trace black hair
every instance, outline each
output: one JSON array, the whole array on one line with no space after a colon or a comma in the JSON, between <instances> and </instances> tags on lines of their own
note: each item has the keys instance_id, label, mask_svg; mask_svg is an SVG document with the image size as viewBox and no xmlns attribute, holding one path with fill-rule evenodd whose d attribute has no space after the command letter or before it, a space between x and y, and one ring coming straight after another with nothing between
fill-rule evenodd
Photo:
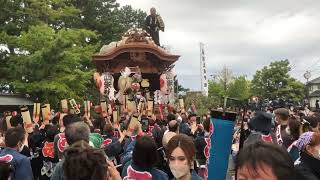
<instances>
[{"instance_id":1,"label":"black hair","mask_svg":"<svg viewBox=\"0 0 320 180\"><path fill-rule=\"evenodd\" d=\"M71 124L75 122L77 122L81 121L80 117L78 115L72 114L68 114L64 116L63 119L63 125L66 127Z\"/></svg>"},{"instance_id":2,"label":"black hair","mask_svg":"<svg viewBox=\"0 0 320 180\"><path fill-rule=\"evenodd\" d=\"M17 146L19 142L25 141L24 140L25 136L25 132L24 128L20 127L13 127L15 128L11 128L6 131L5 138L5 145L8 147L13 148Z\"/></svg>"},{"instance_id":3,"label":"black hair","mask_svg":"<svg viewBox=\"0 0 320 180\"><path fill-rule=\"evenodd\" d=\"M23 120L21 116L21 115L18 114L18 115L11 117L10 122L11 126L13 127L17 127L19 125L23 126Z\"/></svg>"},{"instance_id":4,"label":"black hair","mask_svg":"<svg viewBox=\"0 0 320 180\"><path fill-rule=\"evenodd\" d=\"M300 130L301 122L294 117L290 117L288 123L288 125L290 130L291 136L295 139L293 140L297 140L299 138L300 134Z\"/></svg>"},{"instance_id":5,"label":"black hair","mask_svg":"<svg viewBox=\"0 0 320 180\"><path fill-rule=\"evenodd\" d=\"M65 134L67 143L70 145L71 145L76 142L82 140L88 142L89 142L89 136L90 130L88 125L83 122L75 122L66 127Z\"/></svg>"},{"instance_id":6,"label":"black hair","mask_svg":"<svg viewBox=\"0 0 320 180\"><path fill-rule=\"evenodd\" d=\"M56 136L59 132L59 130L57 126L55 125L47 125L45 126L46 134L47 141L52 142L54 141L55 134Z\"/></svg>"},{"instance_id":7,"label":"black hair","mask_svg":"<svg viewBox=\"0 0 320 180\"><path fill-rule=\"evenodd\" d=\"M8 180L10 176L10 175L14 170L13 166L8 162L2 161L0 161L0 180Z\"/></svg>"},{"instance_id":8,"label":"black hair","mask_svg":"<svg viewBox=\"0 0 320 180\"><path fill-rule=\"evenodd\" d=\"M169 120L168 127L169 131L173 132L177 132L177 131L179 128L179 123L175 120L171 120L170 122Z\"/></svg>"},{"instance_id":9,"label":"black hair","mask_svg":"<svg viewBox=\"0 0 320 180\"><path fill-rule=\"evenodd\" d=\"M103 129L103 135L106 135L108 137L112 137L114 133L114 129L112 125L108 123L106 124L105 125Z\"/></svg>"},{"instance_id":10,"label":"black hair","mask_svg":"<svg viewBox=\"0 0 320 180\"><path fill-rule=\"evenodd\" d=\"M94 129L99 129L100 131L101 132L102 132L106 124L106 122L102 117L98 117L92 122Z\"/></svg>"},{"instance_id":11,"label":"black hair","mask_svg":"<svg viewBox=\"0 0 320 180\"><path fill-rule=\"evenodd\" d=\"M167 119L169 123L171 120L175 120L176 118L176 116L175 115L170 113L170 114L167 115Z\"/></svg>"},{"instance_id":12,"label":"black hair","mask_svg":"<svg viewBox=\"0 0 320 180\"><path fill-rule=\"evenodd\" d=\"M316 117L312 116L311 117L309 116L305 116L301 118L304 119L309 122L309 123L312 128L316 128L318 125L318 121Z\"/></svg>"},{"instance_id":13,"label":"black hair","mask_svg":"<svg viewBox=\"0 0 320 180\"><path fill-rule=\"evenodd\" d=\"M194 114L190 114L188 117L189 121L192 117L196 117L197 115L193 113Z\"/></svg>"},{"instance_id":14,"label":"black hair","mask_svg":"<svg viewBox=\"0 0 320 180\"><path fill-rule=\"evenodd\" d=\"M208 118L204 120L203 123L204 130L208 132L210 131L210 126L211 120Z\"/></svg>"},{"instance_id":15,"label":"black hair","mask_svg":"<svg viewBox=\"0 0 320 180\"><path fill-rule=\"evenodd\" d=\"M294 168L294 164L290 156L287 151L281 147L275 144L268 143L260 141L250 144L246 146L242 149L237 157L236 162L236 168L239 169L246 167L250 169L249 173L256 174L259 167L262 168L262 165L266 165L273 169L272 171L278 180L295 180L296 176Z\"/></svg>"},{"instance_id":16,"label":"black hair","mask_svg":"<svg viewBox=\"0 0 320 180\"><path fill-rule=\"evenodd\" d=\"M64 151L65 159L63 166L63 175L66 180L85 180L90 179L99 180L106 179L107 175L107 171L108 165L104 153L102 149L97 149L90 146L87 142L83 141L78 141L72 145Z\"/></svg>"},{"instance_id":17,"label":"black hair","mask_svg":"<svg viewBox=\"0 0 320 180\"><path fill-rule=\"evenodd\" d=\"M51 121L53 125L58 125L59 121L59 117L58 116L54 116Z\"/></svg>"},{"instance_id":18,"label":"black hair","mask_svg":"<svg viewBox=\"0 0 320 180\"><path fill-rule=\"evenodd\" d=\"M155 166L158 161L159 158L158 157L157 146L155 142L151 137L147 135L144 135L140 137L137 137L136 143L133 152L132 157L133 163L140 167L140 168L147 169L151 169Z\"/></svg>"}]
</instances>

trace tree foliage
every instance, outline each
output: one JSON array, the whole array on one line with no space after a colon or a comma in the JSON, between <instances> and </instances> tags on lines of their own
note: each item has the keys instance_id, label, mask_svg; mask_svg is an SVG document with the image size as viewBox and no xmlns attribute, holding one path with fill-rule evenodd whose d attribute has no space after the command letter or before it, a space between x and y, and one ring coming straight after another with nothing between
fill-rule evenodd
<instances>
[{"instance_id":1,"label":"tree foliage","mask_svg":"<svg viewBox=\"0 0 320 180\"><path fill-rule=\"evenodd\" d=\"M209 96L214 97L218 97L221 99L224 97L228 97L238 99L239 101L243 101L247 100L250 96L250 81L247 80L245 76L233 76L231 70L225 67L220 72L217 79L209 81ZM222 104L222 102L219 103Z\"/></svg>"},{"instance_id":2,"label":"tree foliage","mask_svg":"<svg viewBox=\"0 0 320 180\"><path fill-rule=\"evenodd\" d=\"M291 77L290 78L289 71L291 70L290 65L290 61L286 60L277 61L271 62L269 66L265 66L260 70L256 71L251 84L252 91L254 95L260 96L264 98L273 99L278 98L282 98L286 100L292 100L295 102L301 101L304 97L304 86L302 83Z\"/></svg>"},{"instance_id":3,"label":"tree foliage","mask_svg":"<svg viewBox=\"0 0 320 180\"><path fill-rule=\"evenodd\" d=\"M60 99L72 97L81 100L86 96L92 98L95 86L92 81L92 74L95 68L91 62L91 56L103 45L119 39L126 30L134 25L140 26L144 19L146 13L140 10L135 10L131 6L119 7L115 0L57 0L51 1L47 0L7 1L0 0L0 47L0 91L27 94L34 100L38 97L40 101L50 102L54 107Z\"/></svg>"},{"instance_id":4,"label":"tree foliage","mask_svg":"<svg viewBox=\"0 0 320 180\"><path fill-rule=\"evenodd\" d=\"M204 96L203 94L199 92L200 93L195 93L189 92L191 93L187 93L187 94L185 97L185 104L188 111L188 108L190 108L190 104L194 104L197 110L198 115L206 114L208 111L208 109L215 108L219 105L219 98L217 97Z\"/></svg>"},{"instance_id":5,"label":"tree foliage","mask_svg":"<svg viewBox=\"0 0 320 180\"><path fill-rule=\"evenodd\" d=\"M250 93L250 81L247 80L245 76L237 76L239 77L235 77L232 83L230 83L230 85L228 89L227 90L227 94L229 97L233 97L238 99L241 101L245 101L249 98L251 94Z\"/></svg>"}]
</instances>

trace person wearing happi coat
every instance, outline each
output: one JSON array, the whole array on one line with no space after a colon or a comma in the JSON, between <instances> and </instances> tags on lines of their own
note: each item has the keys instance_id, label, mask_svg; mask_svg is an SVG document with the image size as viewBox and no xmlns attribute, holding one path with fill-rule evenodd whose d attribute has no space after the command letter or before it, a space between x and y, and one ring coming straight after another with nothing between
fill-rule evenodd
<instances>
[{"instance_id":1,"label":"person wearing happi coat","mask_svg":"<svg viewBox=\"0 0 320 180\"><path fill-rule=\"evenodd\" d=\"M159 31L164 31L165 26L163 21L160 15L156 14L156 10L155 8L151 8L150 11L150 15L146 17L145 22L146 30L150 35L155 43L156 44L159 46L160 46Z\"/></svg>"}]
</instances>

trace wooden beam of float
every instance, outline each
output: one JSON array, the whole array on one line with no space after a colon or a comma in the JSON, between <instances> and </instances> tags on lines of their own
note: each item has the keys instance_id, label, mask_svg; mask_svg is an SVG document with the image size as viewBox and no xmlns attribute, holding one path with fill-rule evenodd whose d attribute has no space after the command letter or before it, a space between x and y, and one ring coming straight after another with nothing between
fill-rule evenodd
<instances>
[{"instance_id":1,"label":"wooden beam of float","mask_svg":"<svg viewBox=\"0 0 320 180\"><path fill-rule=\"evenodd\" d=\"M118 73L125 67L134 67L138 66L142 73L159 73L167 71L172 65L174 63L178 60L180 56L172 54L165 49L155 44L148 33L141 29L132 29L125 33L125 34L120 41L111 43L102 47L99 53L93 55L92 60L96 65L98 72L105 72Z\"/></svg>"}]
</instances>

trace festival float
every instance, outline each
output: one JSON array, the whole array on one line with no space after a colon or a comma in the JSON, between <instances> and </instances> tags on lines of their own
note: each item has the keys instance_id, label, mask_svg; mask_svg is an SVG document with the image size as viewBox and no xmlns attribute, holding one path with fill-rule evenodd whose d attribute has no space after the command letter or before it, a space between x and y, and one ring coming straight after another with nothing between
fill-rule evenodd
<instances>
[{"instance_id":1,"label":"festival float","mask_svg":"<svg viewBox=\"0 0 320 180\"><path fill-rule=\"evenodd\" d=\"M130 114L137 113L149 116L153 114L160 114L162 119L166 111L175 105L176 99L174 83L175 79L175 75L172 70L177 59L181 56L172 54L167 50L155 44L150 35L145 30L134 28L129 30L123 35L121 40L103 46L100 51L92 56L92 60L96 67L96 71L93 76L95 82L100 94L101 106L102 111L112 114L112 111L123 112L127 112Z\"/></svg>"}]
</instances>

